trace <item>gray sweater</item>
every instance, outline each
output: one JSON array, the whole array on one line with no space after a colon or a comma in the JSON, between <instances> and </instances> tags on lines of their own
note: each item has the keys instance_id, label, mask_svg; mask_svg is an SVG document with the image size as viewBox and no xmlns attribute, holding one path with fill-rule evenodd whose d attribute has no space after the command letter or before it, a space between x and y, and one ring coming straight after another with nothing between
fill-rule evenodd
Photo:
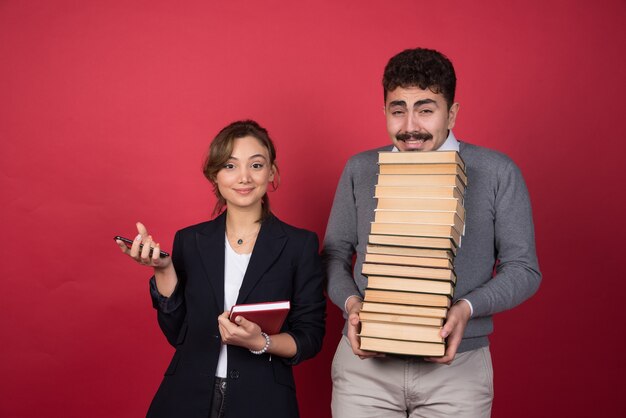
<instances>
[{"instance_id":1,"label":"gray sweater","mask_svg":"<svg viewBox=\"0 0 626 418\"><path fill-rule=\"evenodd\" d=\"M465 162L468 181L464 202L466 213L465 233L455 259L454 266L457 278L454 300L466 299L472 304L473 313L458 351L462 352L489 345L488 336L493 331L492 314L517 306L536 292L541 280L535 249L532 213L527 189L520 170L506 155L460 141L460 154ZM388 146L358 154L349 159L341 176L336 192L325 236L323 254L327 272L329 298L345 313L345 301L352 295L363 297L368 279L361 274L368 237L376 203L374 192L378 170L378 151L389 151L392 147ZM356 262L352 270L352 259L356 252Z\"/></svg>"}]
</instances>

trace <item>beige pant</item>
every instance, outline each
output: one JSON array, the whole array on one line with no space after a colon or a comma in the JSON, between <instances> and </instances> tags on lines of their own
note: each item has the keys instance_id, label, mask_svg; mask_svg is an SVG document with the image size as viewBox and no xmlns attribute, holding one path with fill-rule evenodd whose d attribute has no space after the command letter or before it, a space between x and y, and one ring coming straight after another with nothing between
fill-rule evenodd
<instances>
[{"instance_id":1,"label":"beige pant","mask_svg":"<svg viewBox=\"0 0 626 418\"><path fill-rule=\"evenodd\" d=\"M455 359L451 365L441 365L426 362L417 357L387 357L362 360L353 353L346 336L340 340L332 365L333 390L332 395L332 412L334 418L399 417L418 417L433 418L440 417L471 418L490 417L493 394L493 372L490 353L488 347L457 354Z\"/></svg>"}]
</instances>

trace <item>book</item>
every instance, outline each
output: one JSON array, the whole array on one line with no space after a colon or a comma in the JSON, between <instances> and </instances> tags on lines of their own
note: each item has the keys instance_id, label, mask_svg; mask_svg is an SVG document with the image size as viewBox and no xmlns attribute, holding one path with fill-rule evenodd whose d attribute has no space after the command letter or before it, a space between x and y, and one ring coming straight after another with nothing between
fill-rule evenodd
<instances>
[{"instance_id":1,"label":"book","mask_svg":"<svg viewBox=\"0 0 626 418\"><path fill-rule=\"evenodd\" d=\"M450 174L457 175L466 186L468 183L466 174L462 168L457 164L452 163L448 164L444 163L440 164L383 164L379 164L379 174L428 174L432 175L441 174Z\"/></svg>"},{"instance_id":2,"label":"book","mask_svg":"<svg viewBox=\"0 0 626 418\"><path fill-rule=\"evenodd\" d=\"M389 264L415 266L429 267L438 268L453 269L453 264L448 258L437 258L421 257L397 255L378 254L366 253L364 261L368 263Z\"/></svg>"},{"instance_id":3,"label":"book","mask_svg":"<svg viewBox=\"0 0 626 418\"><path fill-rule=\"evenodd\" d=\"M391 235L414 236L425 237L448 238L452 240L457 247L460 246L461 240L461 233L451 225L430 225L403 223L387 223L373 222L371 225L371 234L386 235Z\"/></svg>"},{"instance_id":4,"label":"book","mask_svg":"<svg viewBox=\"0 0 626 418\"><path fill-rule=\"evenodd\" d=\"M390 290L425 293L440 294L452 297L454 294L454 284L449 281L403 278L384 276L368 276L368 281L367 288L371 289Z\"/></svg>"},{"instance_id":5,"label":"book","mask_svg":"<svg viewBox=\"0 0 626 418\"><path fill-rule=\"evenodd\" d=\"M461 234L463 234L464 228L464 222L455 212L432 212L410 211L382 210L376 208L375 213L374 222L383 223L403 223L429 225L451 225Z\"/></svg>"},{"instance_id":6,"label":"book","mask_svg":"<svg viewBox=\"0 0 626 418\"><path fill-rule=\"evenodd\" d=\"M450 163L457 164L465 171L466 167L464 162L460 155L457 151L428 151L406 152L380 151L378 158L378 164L427 164Z\"/></svg>"},{"instance_id":7,"label":"book","mask_svg":"<svg viewBox=\"0 0 626 418\"><path fill-rule=\"evenodd\" d=\"M277 302L267 302L248 304L241 304L235 305L231 308L229 318L233 323L238 316L242 316L246 319L259 325L262 331L270 335L278 334L286 318L290 308L290 301L279 301Z\"/></svg>"},{"instance_id":8,"label":"book","mask_svg":"<svg viewBox=\"0 0 626 418\"><path fill-rule=\"evenodd\" d=\"M388 245L378 245L368 244L366 247L366 254L379 254L403 256L422 257L447 259L453 262L453 255L452 251L443 249L435 249L416 247L407 247Z\"/></svg>"},{"instance_id":9,"label":"book","mask_svg":"<svg viewBox=\"0 0 626 418\"><path fill-rule=\"evenodd\" d=\"M374 197L379 198L446 198L463 200L463 194L457 187L441 186L389 186L377 185L375 188L375 193Z\"/></svg>"},{"instance_id":10,"label":"book","mask_svg":"<svg viewBox=\"0 0 626 418\"><path fill-rule=\"evenodd\" d=\"M456 254L457 248L453 241L448 238L424 237L390 235L370 234L368 240L370 244L404 247L416 247L428 249L435 249L446 250Z\"/></svg>"},{"instance_id":11,"label":"book","mask_svg":"<svg viewBox=\"0 0 626 418\"><path fill-rule=\"evenodd\" d=\"M395 304L371 302L372 301L364 300L361 312L381 313L403 315L409 315L444 319L447 315L447 309L440 307L430 307L410 305Z\"/></svg>"},{"instance_id":12,"label":"book","mask_svg":"<svg viewBox=\"0 0 626 418\"><path fill-rule=\"evenodd\" d=\"M458 199L414 198L377 198L377 210L408 210L412 211L439 212L455 212L463 220L465 220L465 209L461 204Z\"/></svg>"},{"instance_id":13,"label":"book","mask_svg":"<svg viewBox=\"0 0 626 418\"><path fill-rule=\"evenodd\" d=\"M383 276L418 278L449 281L455 283L456 283L456 276L453 270L447 269L394 265L367 263L366 261L362 266L362 274L366 276L372 275Z\"/></svg>"},{"instance_id":14,"label":"book","mask_svg":"<svg viewBox=\"0 0 626 418\"><path fill-rule=\"evenodd\" d=\"M371 321L361 321L360 337L385 338L399 340L417 341L439 343L444 343L444 339L440 335L441 327L412 324L395 323L389 322L390 323Z\"/></svg>"},{"instance_id":15,"label":"book","mask_svg":"<svg viewBox=\"0 0 626 418\"><path fill-rule=\"evenodd\" d=\"M450 297L443 295L409 292L378 290L366 288L365 293L365 300L371 302L424 306L450 308Z\"/></svg>"},{"instance_id":16,"label":"book","mask_svg":"<svg viewBox=\"0 0 626 418\"><path fill-rule=\"evenodd\" d=\"M361 310L359 314L360 321L396 322L399 323L414 324L434 326L443 326L443 318L426 317L422 316L408 315L401 315L390 313L369 312Z\"/></svg>"},{"instance_id":17,"label":"book","mask_svg":"<svg viewBox=\"0 0 626 418\"><path fill-rule=\"evenodd\" d=\"M465 185L458 176L454 175L399 175L379 174L378 177L377 185L382 186L405 186L444 187L456 187L463 193L465 190Z\"/></svg>"},{"instance_id":18,"label":"book","mask_svg":"<svg viewBox=\"0 0 626 418\"><path fill-rule=\"evenodd\" d=\"M363 350L385 353L420 356L439 357L445 355L445 344L439 343L435 343L408 341L394 340L390 339L374 338L363 336L360 340L360 348Z\"/></svg>"}]
</instances>

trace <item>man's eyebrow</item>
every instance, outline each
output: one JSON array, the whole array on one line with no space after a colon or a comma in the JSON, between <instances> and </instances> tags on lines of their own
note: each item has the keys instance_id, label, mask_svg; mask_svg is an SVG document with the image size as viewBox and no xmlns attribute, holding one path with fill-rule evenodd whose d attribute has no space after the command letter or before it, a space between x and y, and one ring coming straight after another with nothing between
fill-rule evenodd
<instances>
[{"instance_id":1,"label":"man's eyebrow","mask_svg":"<svg viewBox=\"0 0 626 418\"><path fill-rule=\"evenodd\" d=\"M389 103L389 107L395 106L399 106L406 107L406 102L403 100L394 100Z\"/></svg>"},{"instance_id":2,"label":"man's eyebrow","mask_svg":"<svg viewBox=\"0 0 626 418\"><path fill-rule=\"evenodd\" d=\"M433 104L437 105L437 103L435 100L431 99L423 99L414 103L413 107L417 107L428 104Z\"/></svg>"}]
</instances>

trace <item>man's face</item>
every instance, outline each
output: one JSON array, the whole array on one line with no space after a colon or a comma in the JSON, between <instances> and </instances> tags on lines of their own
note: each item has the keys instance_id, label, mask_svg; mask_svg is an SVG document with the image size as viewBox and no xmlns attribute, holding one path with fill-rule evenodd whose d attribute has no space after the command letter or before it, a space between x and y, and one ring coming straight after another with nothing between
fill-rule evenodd
<instances>
[{"instance_id":1,"label":"man's face","mask_svg":"<svg viewBox=\"0 0 626 418\"><path fill-rule=\"evenodd\" d=\"M395 146L401 151L433 151L438 149L445 141L448 135L448 130L453 128L459 105L455 102L449 110L445 99L442 94L433 93L430 89L422 89L418 87L411 87L405 88L399 87L387 93L385 108L387 131Z\"/></svg>"}]
</instances>

